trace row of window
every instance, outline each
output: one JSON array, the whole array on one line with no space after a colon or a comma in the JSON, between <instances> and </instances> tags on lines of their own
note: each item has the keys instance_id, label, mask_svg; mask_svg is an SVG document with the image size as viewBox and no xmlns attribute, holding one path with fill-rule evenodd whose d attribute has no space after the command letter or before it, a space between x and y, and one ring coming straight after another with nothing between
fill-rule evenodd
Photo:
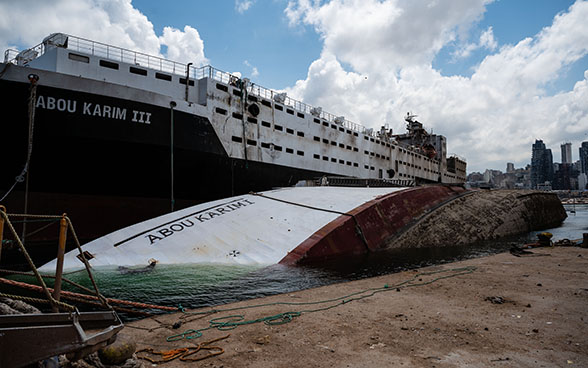
<instances>
[{"instance_id":1,"label":"row of window","mask_svg":"<svg viewBox=\"0 0 588 368\"><path fill-rule=\"evenodd\" d=\"M399 159L398 163L402 165L406 165L406 166L414 168L428 172L435 173L433 174L438 174L441 172L425 168L424 168L421 166L406 162L400 161Z\"/></svg>"},{"instance_id":2,"label":"row of window","mask_svg":"<svg viewBox=\"0 0 588 368\"><path fill-rule=\"evenodd\" d=\"M281 146L276 145L272 143L261 142L260 145L263 148L271 149L272 148L277 151L283 151L283 147ZM238 143L242 143L244 138L236 136L232 136L232 141ZM247 138L246 143L247 145L256 146L258 142L256 140L248 139ZM285 151L287 153L294 154L294 149L290 148L286 148ZM300 156L304 156L304 151L296 150L296 154Z\"/></svg>"},{"instance_id":3,"label":"row of window","mask_svg":"<svg viewBox=\"0 0 588 368\"><path fill-rule=\"evenodd\" d=\"M87 56L69 52L68 55L68 59L75 61L89 64L90 60L91 59ZM119 70L120 64L111 61L100 59L99 62L99 66L102 67L115 70ZM144 76L148 76L148 70L134 66L129 66L129 72L136 75ZM155 72L155 78L157 79L172 82L172 75L167 73ZM179 78L179 83L186 85L186 78ZM189 83L190 86L194 86L195 82L190 78Z\"/></svg>"},{"instance_id":4,"label":"row of window","mask_svg":"<svg viewBox=\"0 0 588 368\"><path fill-rule=\"evenodd\" d=\"M358 133L351 130L335 124L329 122L323 119L315 118L314 117L313 121L318 124L322 124L323 126L330 127L333 129L338 130L357 137ZM301 112L296 111L290 108L286 107L286 113L291 115L295 115L303 120L305 118L305 114ZM216 88L223 91L228 93L228 87L225 85L220 83L216 83ZM272 106L272 102L261 98L261 104L271 108ZM284 111L284 106L274 102L273 106L277 110ZM237 96L242 97L242 91L239 89L233 89L232 93ZM256 96L248 95L247 99L254 102L258 102L259 100ZM387 143L388 147L391 146Z\"/></svg>"}]
</instances>

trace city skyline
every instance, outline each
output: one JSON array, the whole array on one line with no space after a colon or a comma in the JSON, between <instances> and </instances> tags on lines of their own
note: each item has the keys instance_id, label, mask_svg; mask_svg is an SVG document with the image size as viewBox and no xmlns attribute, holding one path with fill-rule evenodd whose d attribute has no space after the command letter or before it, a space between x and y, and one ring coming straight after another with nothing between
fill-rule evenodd
<instances>
[{"instance_id":1,"label":"city skyline","mask_svg":"<svg viewBox=\"0 0 588 368\"><path fill-rule=\"evenodd\" d=\"M482 173L487 170L491 170L508 172L508 168L509 164L513 164L514 169L522 169L526 167L531 165L532 157L531 158L532 148L529 155L529 161L519 166L515 165L513 161L505 161L502 168L492 167L485 168L480 171L472 171L468 170L468 174L477 172ZM567 144L571 144L571 164L581 163L581 153L574 154L574 145L569 142L565 142L560 145L560 148ZM553 150L549 145L545 144L546 148L551 149L553 163L556 164L565 163L561 159L561 150ZM588 153L588 140L581 143L576 147L579 151L584 146ZM555 158L554 152L559 152L560 159L558 162ZM539 139L537 140L544 141Z\"/></svg>"}]
</instances>

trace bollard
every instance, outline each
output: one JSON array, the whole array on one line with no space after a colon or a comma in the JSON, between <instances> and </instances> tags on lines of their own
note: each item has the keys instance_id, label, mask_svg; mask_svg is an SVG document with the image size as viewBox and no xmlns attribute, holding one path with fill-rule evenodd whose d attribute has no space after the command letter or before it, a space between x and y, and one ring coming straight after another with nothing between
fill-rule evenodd
<instances>
[{"instance_id":1,"label":"bollard","mask_svg":"<svg viewBox=\"0 0 588 368\"><path fill-rule=\"evenodd\" d=\"M584 248L588 248L588 233L583 233L583 240L582 247Z\"/></svg>"},{"instance_id":2,"label":"bollard","mask_svg":"<svg viewBox=\"0 0 588 368\"><path fill-rule=\"evenodd\" d=\"M60 301L61 286L62 282L62 277L64 257L68 224L67 225L66 214L64 213L60 221L60 228L58 249L56 270L54 286L53 297L56 301ZM53 307L53 312L58 313L60 309L56 306Z\"/></svg>"}]
</instances>

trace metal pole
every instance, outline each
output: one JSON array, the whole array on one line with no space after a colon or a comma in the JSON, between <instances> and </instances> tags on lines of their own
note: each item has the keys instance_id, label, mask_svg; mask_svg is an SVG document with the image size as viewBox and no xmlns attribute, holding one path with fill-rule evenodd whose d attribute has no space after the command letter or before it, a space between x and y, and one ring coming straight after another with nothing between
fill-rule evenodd
<instances>
[{"instance_id":1,"label":"metal pole","mask_svg":"<svg viewBox=\"0 0 588 368\"><path fill-rule=\"evenodd\" d=\"M6 212L6 208L4 206L0 205L0 212L4 213L2 214L0 214L0 261L1 259L2 248L3 238L4 221L4 217L3 214L7 213Z\"/></svg>"},{"instance_id":2,"label":"metal pole","mask_svg":"<svg viewBox=\"0 0 588 368\"><path fill-rule=\"evenodd\" d=\"M185 96L185 100L188 101L189 93L189 75L190 77L189 69L192 64L191 62L187 64L186 71L186 83Z\"/></svg>"},{"instance_id":3,"label":"metal pole","mask_svg":"<svg viewBox=\"0 0 588 368\"><path fill-rule=\"evenodd\" d=\"M173 212L175 204L174 191L174 113L174 109L177 105L173 100L170 103L171 118L170 141L170 164L171 186L171 194L170 192L171 200L171 212Z\"/></svg>"},{"instance_id":4,"label":"metal pole","mask_svg":"<svg viewBox=\"0 0 588 368\"><path fill-rule=\"evenodd\" d=\"M60 221L60 228L58 249L56 269L55 279L54 286L53 297L56 301L60 301L60 297L61 289L63 268L65 249L67 233L68 224L66 218L67 215L64 213ZM52 309L54 313L59 313L59 308L55 304Z\"/></svg>"}]
</instances>

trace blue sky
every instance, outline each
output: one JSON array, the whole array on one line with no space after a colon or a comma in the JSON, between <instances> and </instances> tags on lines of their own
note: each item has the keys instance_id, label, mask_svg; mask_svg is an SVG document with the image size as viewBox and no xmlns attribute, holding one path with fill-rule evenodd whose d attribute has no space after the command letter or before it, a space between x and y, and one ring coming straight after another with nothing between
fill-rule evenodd
<instances>
[{"instance_id":1,"label":"blue sky","mask_svg":"<svg viewBox=\"0 0 588 368\"><path fill-rule=\"evenodd\" d=\"M398 132L404 131L403 116L409 111L417 114L425 126L448 137L448 151L468 159L468 171L482 171L487 168L505 170L507 161L521 168L530 162L531 144L540 138L553 150L555 162L560 160L560 143L572 142L574 161L580 143L588 139L588 0L230 0L208 1L179 0L168 2L153 0L53 0L49 2L19 0L0 3L0 29L0 48L26 48L38 43L51 32L63 32L180 61L203 65L208 63L222 70L239 73L268 88L285 91L291 96L376 130L385 123ZM24 18L44 21L21 22Z\"/></svg>"}]
</instances>

